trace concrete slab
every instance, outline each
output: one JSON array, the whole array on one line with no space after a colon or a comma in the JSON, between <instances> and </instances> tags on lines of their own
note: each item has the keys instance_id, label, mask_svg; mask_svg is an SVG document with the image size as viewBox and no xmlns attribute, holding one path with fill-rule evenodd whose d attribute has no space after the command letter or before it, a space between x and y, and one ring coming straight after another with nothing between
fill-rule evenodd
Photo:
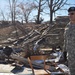
<instances>
[{"instance_id":1,"label":"concrete slab","mask_svg":"<svg viewBox=\"0 0 75 75\"><path fill-rule=\"evenodd\" d=\"M18 70L13 66L12 66L9 64L0 64L0 75L32 75L32 71L31 68L23 67L23 68Z\"/></svg>"},{"instance_id":2,"label":"concrete slab","mask_svg":"<svg viewBox=\"0 0 75 75\"><path fill-rule=\"evenodd\" d=\"M13 66L12 66L9 64L0 64L0 75L34 75L32 73L32 69L30 68L24 67L21 69L17 69ZM43 73L44 74L48 73L46 71L42 70L36 70L35 68L36 73L39 74L39 73L42 74Z\"/></svg>"}]
</instances>

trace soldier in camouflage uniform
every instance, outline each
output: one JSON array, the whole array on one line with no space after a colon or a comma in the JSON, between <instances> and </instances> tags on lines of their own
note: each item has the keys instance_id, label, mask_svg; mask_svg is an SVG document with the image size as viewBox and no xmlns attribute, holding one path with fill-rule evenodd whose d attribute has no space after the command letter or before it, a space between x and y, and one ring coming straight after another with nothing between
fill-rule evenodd
<instances>
[{"instance_id":1,"label":"soldier in camouflage uniform","mask_svg":"<svg viewBox=\"0 0 75 75\"><path fill-rule=\"evenodd\" d=\"M66 50L68 54L68 66L70 70L71 75L75 75L75 7L70 7L68 10L70 22L66 27L65 30L65 34L64 35L65 37L64 42L65 40L64 46L64 50Z\"/></svg>"}]
</instances>

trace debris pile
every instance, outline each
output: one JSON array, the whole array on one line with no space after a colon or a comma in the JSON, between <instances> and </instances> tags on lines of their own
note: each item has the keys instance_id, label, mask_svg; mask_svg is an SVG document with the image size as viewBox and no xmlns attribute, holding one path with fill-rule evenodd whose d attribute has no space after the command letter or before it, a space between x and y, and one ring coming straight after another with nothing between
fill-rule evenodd
<instances>
[{"instance_id":1,"label":"debris pile","mask_svg":"<svg viewBox=\"0 0 75 75\"><path fill-rule=\"evenodd\" d=\"M61 47L63 47L64 37L63 39L64 28L66 24L65 23L63 27L63 24L60 23L60 24L55 23L51 25L47 24L37 25L32 26L34 25L30 26L29 24L29 28L27 25L27 28L18 24L17 26L16 24L16 30L14 31L15 30L11 28L12 30L9 34L5 34L7 35L6 39L1 40L1 41L0 43L2 47L4 47L6 48L2 48L0 51L0 56L2 56L2 58L0 57L1 60L6 61L7 58L8 60L8 64L10 60L11 61L16 63L17 62L15 61L16 59L19 64L24 64L22 65L27 64L28 64L27 59L26 59L29 55L33 54L32 55L36 54L34 55L39 54L46 54L46 53L41 51L43 48L43 50L46 49L46 50L51 48L52 49L49 54L49 55L53 53L58 53L59 55L59 50L56 50L56 48L59 48L62 53L63 48ZM59 63L59 60L62 61L63 61L64 58L61 59L63 60L60 60L60 56L59 56L58 60L59 58L58 62L56 62L57 63ZM35 65L37 65L37 63L32 63ZM50 62L52 61L48 61L46 62ZM9 46L10 44L11 48ZM3 36L5 36L4 34ZM9 36L10 34L10 38ZM3 57L2 55L3 53ZM54 58L53 56L52 58ZM55 60L54 62L55 64Z\"/></svg>"},{"instance_id":2,"label":"debris pile","mask_svg":"<svg viewBox=\"0 0 75 75\"><path fill-rule=\"evenodd\" d=\"M12 31L9 33L5 35L2 36L6 36L6 39L4 40L1 39L1 42L0 41L1 45L7 46L8 45L8 46L10 45L14 47L17 47L18 48L19 47L19 48L22 48L23 50L33 50L33 49L40 49L40 48L50 48L50 47L57 47L57 46L61 46L62 49L62 46L63 46L63 41L64 41L63 34L64 33L64 28L66 24L61 24L61 23L58 24L58 23L54 23L55 24L49 25L49 24L40 24L40 25L36 25L36 24L30 25L30 24L29 25L19 25L18 23L17 25L14 26L16 27L16 31L15 28L13 26L7 27L10 28L9 31L12 29ZM10 27L12 27L11 29ZM27 26L25 27L25 26ZM3 34L5 34L3 33ZM9 36L11 36L9 37Z\"/></svg>"}]
</instances>

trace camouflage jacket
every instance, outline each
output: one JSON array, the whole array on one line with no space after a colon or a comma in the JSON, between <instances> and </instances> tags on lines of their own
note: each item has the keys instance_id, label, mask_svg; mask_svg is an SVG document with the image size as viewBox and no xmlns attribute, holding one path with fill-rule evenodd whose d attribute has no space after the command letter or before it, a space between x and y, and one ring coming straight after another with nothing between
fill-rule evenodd
<instances>
[{"instance_id":1,"label":"camouflage jacket","mask_svg":"<svg viewBox=\"0 0 75 75\"><path fill-rule=\"evenodd\" d=\"M64 36L64 51L67 51L68 53L68 60L70 60L69 64L72 63L72 60L74 65L75 63L75 25L73 25L69 23L66 27L65 29Z\"/></svg>"}]
</instances>

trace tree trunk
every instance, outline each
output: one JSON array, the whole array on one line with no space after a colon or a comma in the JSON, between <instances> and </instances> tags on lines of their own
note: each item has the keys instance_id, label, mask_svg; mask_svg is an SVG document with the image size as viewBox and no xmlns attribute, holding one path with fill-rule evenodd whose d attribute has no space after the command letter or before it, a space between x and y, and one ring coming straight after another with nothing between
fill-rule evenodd
<instances>
[{"instance_id":1,"label":"tree trunk","mask_svg":"<svg viewBox=\"0 0 75 75\"><path fill-rule=\"evenodd\" d=\"M51 0L50 3L50 25L52 23L53 19L53 12L52 8L53 0Z\"/></svg>"},{"instance_id":2,"label":"tree trunk","mask_svg":"<svg viewBox=\"0 0 75 75\"><path fill-rule=\"evenodd\" d=\"M40 16L41 4L41 0L40 0L39 5L38 13L37 18L37 24L40 24Z\"/></svg>"}]
</instances>

